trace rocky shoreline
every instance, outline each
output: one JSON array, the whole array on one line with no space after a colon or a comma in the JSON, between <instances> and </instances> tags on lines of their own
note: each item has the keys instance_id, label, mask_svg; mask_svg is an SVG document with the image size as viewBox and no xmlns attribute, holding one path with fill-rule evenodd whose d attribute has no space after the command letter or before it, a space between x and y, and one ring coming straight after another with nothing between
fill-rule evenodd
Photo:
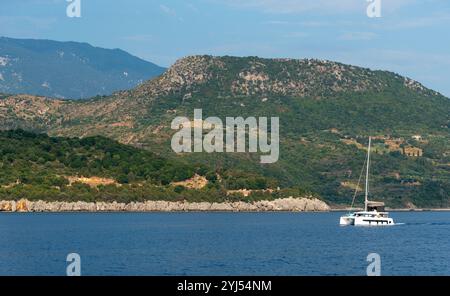
<instances>
[{"instance_id":1,"label":"rocky shoreline","mask_svg":"<svg viewBox=\"0 0 450 296\"><path fill-rule=\"evenodd\" d=\"M74 202L63 202L57 201L53 202L39 201L31 201L24 199L17 201L0 201L0 212L192 212L205 211L238 212L269 212L273 211L300 212L317 212L330 211L330 207L324 202L315 198L296 198L290 197L270 201L266 200L253 202L249 203L245 202L226 202L220 203L175 201L177 202L165 201L153 201L122 203L114 202L84 202L80 201Z\"/></svg>"}]
</instances>

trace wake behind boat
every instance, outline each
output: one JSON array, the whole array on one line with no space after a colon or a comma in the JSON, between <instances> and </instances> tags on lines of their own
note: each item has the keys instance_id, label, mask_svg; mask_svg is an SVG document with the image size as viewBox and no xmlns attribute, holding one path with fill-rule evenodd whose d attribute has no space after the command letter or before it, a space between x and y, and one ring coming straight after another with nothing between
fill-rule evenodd
<instances>
[{"instance_id":1,"label":"wake behind boat","mask_svg":"<svg viewBox=\"0 0 450 296\"><path fill-rule=\"evenodd\" d=\"M369 201L368 199L369 187L369 175L370 157L371 141L371 137L369 137L369 141L366 165L365 192L365 204L364 211L361 211L349 213L340 217L340 225L345 226L349 225L358 226L385 226L394 225L393 219L388 217L388 212L385 212L383 202ZM352 208L356 196L359 185L360 179L356 188L352 203Z\"/></svg>"}]
</instances>

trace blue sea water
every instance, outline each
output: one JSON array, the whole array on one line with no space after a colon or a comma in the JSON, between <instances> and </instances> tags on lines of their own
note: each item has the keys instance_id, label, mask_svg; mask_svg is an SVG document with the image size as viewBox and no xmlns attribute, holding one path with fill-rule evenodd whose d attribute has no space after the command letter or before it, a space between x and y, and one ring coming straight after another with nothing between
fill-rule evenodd
<instances>
[{"instance_id":1,"label":"blue sea water","mask_svg":"<svg viewBox=\"0 0 450 296\"><path fill-rule=\"evenodd\" d=\"M378 253L381 257L381 275L450 275L450 212L394 212L390 214L401 225L374 228L362 227L339 227L338 222L341 212L325 213L84 213L0 214L0 275L65 275L67 266L66 257L69 253L80 253L82 275L366 275L368 253Z\"/></svg>"}]
</instances>

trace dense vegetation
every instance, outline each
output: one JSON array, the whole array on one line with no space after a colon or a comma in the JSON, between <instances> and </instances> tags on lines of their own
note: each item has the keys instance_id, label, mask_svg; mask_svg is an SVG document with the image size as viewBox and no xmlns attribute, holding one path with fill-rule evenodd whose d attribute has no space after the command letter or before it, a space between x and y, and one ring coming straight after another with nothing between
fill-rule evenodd
<instances>
[{"instance_id":1,"label":"dense vegetation","mask_svg":"<svg viewBox=\"0 0 450 296\"><path fill-rule=\"evenodd\" d=\"M69 175L111 177L122 183L128 183L138 181L149 181L156 184L167 184L173 181L179 181L192 177L195 171L192 167L173 160L168 160L157 156L151 152L133 148L99 136L80 139L76 138L49 137L44 134L37 134L19 130L0 132L0 155L1 161L0 184L8 184L18 181L25 184L45 184L51 186L59 186L63 184L62 177L57 177L52 174Z\"/></svg>"},{"instance_id":2,"label":"dense vegetation","mask_svg":"<svg viewBox=\"0 0 450 296\"><path fill-rule=\"evenodd\" d=\"M271 184L269 179L254 174L244 173L238 174L234 173L221 172L224 176L219 185L216 172L207 170L205 166L194 166L175 159L166 159L146 150L134 148L100 136L83 138L50 137L44 134L37 134L20 130L0 131L0 199L12 199L27 198L31 200L42 199L46 200L125 201L140 201L149 199L160 200L218 200L238 198L226 195L225 188L235 189L244 188L265 189ZM208 187L203 190L190 190L181 186L171 186L172 182L181 181L191 178L196 174L205 176L209 181ZM70 184L68 178L74 176L107 178L114 180L115 184L92 186L78 182ZM260 198L264 197L270 199L275 197L262 194ZM256 194L248 199L258 198Z\"/></svg>"},{"instance_id":3,"label":"dense vegetation","mask_svg":"<svg viewBox=\"0 0 450 296\"><path fill-rule=\"evenodd\" d=\"M20 126L47 132L51 135L71 137L75 136L98 135L118 140L154 152L177 165L188 164L187 168L178 175L168 166L165 171L149 171L136 164L134 169L125 161L116 166L98 167L94 165L99 160L83 162L79 168L73 168L67 160L58 160L73 172L81 172L87 163L89 170L82 173L110 176L125 184L145 181L153 186L165 186L173 191L167 183L198 172L211 180L207 189L210 195L194 194L197 198L226 198L222 190L246 188L251 189L278 188L288 190L313 192L332 204L349 204L365 158L368 136L383 136L387 139L402 138L402 147L412 146L423 150L422 157L410 157L389 149L383 140L374 141L377 152L373 154L371 177L371 198L385 201L391 206L404 206L412 203L420 207L450 207L450 100L418 83L390 72L371 70L332 62L312 60L278 60L257 58L217 57L188 57L178 62L163 75L146 83L134 90L107 97L81 102L44 102L52 112L30 111L37 101L15 99L4 114L0 109L0 126L11 129ZM267 117L278 116L280 120L280 158L277 163L261 165L257 154L243 153L203 153L175 154L171 149L170 141L174 131L169 127L174 116L185 116L192 119L195 107L203 109L203 117L216 116L223 120L227 117ZM190 195L189 190L177 188L177 192L168 194L170 198ZM22 115L20 107L26 104L28 113ZM412 135L422 135L423 141L413 140Z\"/></svg>"}]
</instances>

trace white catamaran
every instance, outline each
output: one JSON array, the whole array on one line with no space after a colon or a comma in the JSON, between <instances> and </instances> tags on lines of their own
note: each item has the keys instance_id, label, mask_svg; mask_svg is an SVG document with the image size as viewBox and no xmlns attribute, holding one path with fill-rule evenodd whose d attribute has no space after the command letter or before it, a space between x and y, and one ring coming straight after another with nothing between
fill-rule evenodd
<instances>
[{"instance_id":1,"label":"white catamaran","mask_svg":"<svg viewBox=\"0 0 450 296\"><path fill-rule=\"evenodd\" d=\"M365 189L365 204L364 211L353 212L340 217L340 225L344 226L348 225L361 226L379 226L394 225L393 219L388 217L388 213L384 211L384 203L382 202L368 201L369 185L369 173L370 157L371 143L371 139L369 136L368 154L367 152L366 166ZM359 182L358 181L352 203L352 208L357 192L359 186ZM361 175L360 178L361 181Z\"/></svg>"}]
</instances>

